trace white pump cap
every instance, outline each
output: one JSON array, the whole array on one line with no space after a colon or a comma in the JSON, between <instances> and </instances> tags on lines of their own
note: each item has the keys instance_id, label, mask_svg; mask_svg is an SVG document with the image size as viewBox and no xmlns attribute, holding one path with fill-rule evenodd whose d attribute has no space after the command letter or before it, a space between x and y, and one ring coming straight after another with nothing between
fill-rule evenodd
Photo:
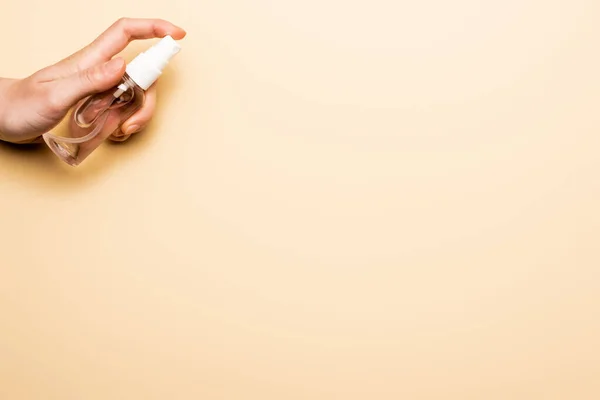
<instances>
[{"instance_id":1,"label":"white pump cap","mask_svg":"<svg viewBox=\"0 0 600 400\"><path fill-rule=\"evenodd\" d=\"M171 58L179 52L181 48L171 36L166 36L145 52L141 53L128 64L126 68L126 72L133 81L145 91L156 81Z\"/></svg>"}]
</instances>

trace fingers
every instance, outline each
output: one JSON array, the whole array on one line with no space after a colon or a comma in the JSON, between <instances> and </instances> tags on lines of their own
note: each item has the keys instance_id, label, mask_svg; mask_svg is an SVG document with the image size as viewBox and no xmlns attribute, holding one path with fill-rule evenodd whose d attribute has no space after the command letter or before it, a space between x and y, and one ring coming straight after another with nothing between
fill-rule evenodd
<instances>
[{"instance_id":1,"label":"fingers","mask_svg":"<svg viewBox=\"0 0 600 400\"><path fill-rule=\"evenodd\" d=\"M183 29L167 21L159 19L143 19L121 18L110 27L89 45L77 53L70 57L64 62L73 63L80 69L86 69L94 65L108 60L123 50L132 40L160 38L170 35L177 40L181 39L187 34Z\"/></svg>"},{"instance_id":2,"label":"fingers","mask_svg":"<svg viewBox=\"0 0 600 400\"><path fill-rule=\"evenodd\" d=\"M51 88L49 104L55 111L66 110L75 104L80 100L92 94L101 92L109 89L119 83L125 71L125 61L121 58L116 58L106 62L86 69L62 79L55 81Z\"/></svg>"},{"instance_id":3,"label":"fingers","mask_svg":"<svg viewBox=\"0 0 600 400\"><path fill-rule=\"evenodd\" d=\"M144 104L141 109L137 111L134 115L124 122L119 131L110 137L111 140L116 141L123 141L129 138L131 135L139 132L145 128L152 118L156 107L157 93L156 86L152 85L146 93Z\"/></svg>"}]
</instances>

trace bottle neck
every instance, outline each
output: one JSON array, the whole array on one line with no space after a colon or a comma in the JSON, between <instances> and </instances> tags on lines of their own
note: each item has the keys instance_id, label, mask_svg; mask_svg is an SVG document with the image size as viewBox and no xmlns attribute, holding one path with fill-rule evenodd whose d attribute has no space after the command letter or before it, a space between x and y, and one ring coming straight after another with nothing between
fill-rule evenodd
<instances>
[{"instance_id":1,"label":"bottle neck","mask_svg":"<svg viewBox=\"0 0 600 400\"><path fill-rule=\"evenodd\" d=\"M122 83L126 84L128 87L133 88L137 87L138 88L143 91L148 90L143 88L134 81L126 71L122 79Z\"/></svg>"}]
</instances>

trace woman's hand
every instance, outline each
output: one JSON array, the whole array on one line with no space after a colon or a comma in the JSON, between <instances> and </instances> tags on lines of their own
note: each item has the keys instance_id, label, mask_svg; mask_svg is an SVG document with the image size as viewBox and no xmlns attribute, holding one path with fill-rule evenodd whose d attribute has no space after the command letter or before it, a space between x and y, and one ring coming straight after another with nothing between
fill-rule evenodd
<instances>
[{"instance_id":1,"label":"woman's hand","mask_svg":"<svg viewBox=\"0 0 600 400\"><path fill-rule=\"evenodd\" d=\"M175 39L181 39L187 34L184 30L164 20L152 19L135 19L123 18L116 22L93 42L73 55L22 80L0 79L0 139L16 143L29 143L38 140L40 136L55 127L65 116L71 107L87 96L107 90L119 83L125 71L125 61L121 58L112 58L123 50L132 40L158 38L170 35ZM156 87L151 87L146 93L144 105L122 125L120 134L111 139L121 141L127 139L131 134L141 131L152 118L156 102Z\"/></svg>"}]
</instances>

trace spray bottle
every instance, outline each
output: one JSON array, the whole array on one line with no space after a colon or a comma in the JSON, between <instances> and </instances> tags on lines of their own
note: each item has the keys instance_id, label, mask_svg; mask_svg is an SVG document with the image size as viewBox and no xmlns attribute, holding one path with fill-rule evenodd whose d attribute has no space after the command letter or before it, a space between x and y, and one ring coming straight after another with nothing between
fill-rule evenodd
<instances>
[{"instance_id":1,"label":"spray bottle","mask_svg":"<svg viewBox=\"0 0 600 400\"><path fill-rule=\"evenodd\" d=\"M172 37L166 36L154 46L140 54L127 65L125 74L118 85L104 92L90 96L79 103L70 115L66 131L62 136L50 132L43 135L44 140L56 155L71 166L77 166L86 158L105 140L119 130L122 124L138 110L142 107L146 90L156 81L171 58L177 54L181 48Z\"/></svg>"}]
</instances>

